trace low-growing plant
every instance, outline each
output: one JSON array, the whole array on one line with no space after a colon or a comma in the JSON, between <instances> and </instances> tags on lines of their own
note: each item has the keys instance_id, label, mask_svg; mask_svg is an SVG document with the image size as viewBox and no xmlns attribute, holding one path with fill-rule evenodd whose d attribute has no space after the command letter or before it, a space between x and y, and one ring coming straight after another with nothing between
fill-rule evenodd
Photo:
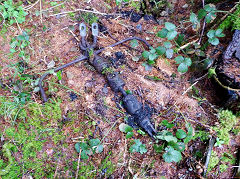
<instances>
[{"instance_id":1,"label":"low-growing plant","mask_svg":"<svg viewBox=\"0 0 240 179\"><path fill-rule=\"evenodd\" d=\"M75 148L78 153L80 153L81 150L81 159L88 159L90 155L92 155L96 153L101 153L103 150L103 145L102 145L100 140L97 138L95 139L90 139L89 141L85 142L79 142L75 144Z\"/></svg>"},{"instance_id":2,"label":"low-growing plant","mask_svg":"<svg viewBox=\"0 0 240 179\"><path fill-rule=\"evenodd\" d=\"M119 126L119 130L122 132L126 133L126 139L132 138L131 137L135 134L133 132L133 128L130 126L124 123L121 123Z\"/></svg>"},{"instance_id":3,"label":"low-growing plant","mask_svg":"<svg viewBox=\"0 0 240 179\"><path fill-rule=\"evenodd\" d=\"M219 40L218 37L224 37L225 35L221 32L224 30L220 29L216 29L218 30L212 30L208 31L207 35L208 37L208 42L212 44L212 45L216 45L215 46L219 44Z\"/></svg>"},{"instance_id":4,"label":"low-growing plant","mask_svg":"<svg viewBox=\"0 0 240 179\"><path fill-rule=\"evenodd\" d=\"M147 145L143 144L142 143L139 139L135 139L134 142L136 143L132 145L129 150L130 150L131 153L137 152L141 154L143 154L147 152L146 146Z\"/></svg>"},{"instance_id":5,"label":"low-growing plant","mask_svg":"<svg viewBox=\"0 0 240 179\"><path fill-rule=\"evenodd\" d=\"M12 0L6 0L6 1L2 3L4 4L0 4L0 11L2 14L5 20L7 20L9 23L11 25L15 23L19 23L20 24L24 22L25 22L25 17L28 13L24 11L23 7L19 5L15 4L14 4Z\"/></svg>"},{"instance_id":6,"label":"low-growing plant","mask_svg":"<svg viewBox=\"0 0 240 179\"><path fill-rule=\"evenodd\" d=\"M193 130L192 126L188 123L187 122L186 127L188 131L187 133L182 129L178 129L176 132L175 137L172 132L165 130L162 131L157 133L156 138L157 140L161 140L165 142L163 145L154 145L154 148L157 153L161 153L163 150L164 148L165 152L163 155L163 159L166 160L164 161L169 163L172 162L179 162L182 158L182 156L181 151L182 153L185 149L185 145L192 139L193 135ZM172 127L174 126L169 126L169 124L167 124L168 128ZM165 124L167 123L165 122L164 122Z\"/></svg>"}]
</instances>

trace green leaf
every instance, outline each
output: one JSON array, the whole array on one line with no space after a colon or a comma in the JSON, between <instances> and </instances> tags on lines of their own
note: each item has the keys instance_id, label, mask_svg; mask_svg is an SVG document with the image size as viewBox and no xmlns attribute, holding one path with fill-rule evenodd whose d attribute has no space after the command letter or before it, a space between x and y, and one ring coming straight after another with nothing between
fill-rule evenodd
<instances>
[{"instance_id":1,"label":"green leaf","mask_svg":"<svg viewBox=\"0 0 240 179\"><path fill-rule=\"evenodd\" d=\"M199 19L203 19L207 14L206 10L202 9L201 8L198 12L198 17Z\"/></svg>"},{"instance_id":2,"label":"green leaf","mask_svg":"<svg viewBox=\"0 0 240 179\"><path fill-rule=\"evenodd\" d=\"M167 39L169 40L173 40L177 35L177 31L169 31L167 34Z\"/></svg>"},{"instance_id":3,"label":"green leaf","mask_svg":"<svg viewBox=\"0 0 240 179\"><path fill-rule=\"evenodd\" d=\"M176 143L172 141L167 144L172 147L176 150L181 152L185 150L185 144L182 142L180 142Z\"/></svg>"},{"instance_id":4,"label":"green leaf","mask_svg":"<svg viewBox=\"0 0 240 179\"><path fill-rule=\"evenodd\" d=\"M206 23L209 23L216 18L216 14L214 13L208 13L206 16Z\"/></svg>"},{"instance_id":5,"label":"green leaf","mask_svg":"<svg viewBox=\"0 0 240 179\"><path fill-rule=\"evenodd\" d=\"M134 134L133 132L127 132L126 136L126 140L127 139L131 138Z\"/></svg>"},{"instance_id":6,"label":"green leaf","mask_svg":"<svg viewBox=\"0 0 240 179\"><path fill-rule=\"evenodd\" d=\"M122 0L115 0L117 6L119 6L121 4Z\"/></svg>"},{"instance_id":7,"label":"green leaf","mask_svg":"<svg viewBox=\"0 0 240 179\"><path fill-rule=\"evenodd\" d=\"M181 152L180 152L176 150L170 146L166 147L168 148L165 148L166 151L163 155L163 160L164 158L165 162L169 163L174 162L179 162L182 158Z\"/></svg>"},{"instance_id":8,"label":"green leaf","mask_svg":"<svg viewBox=\"0 0 240 179\"><path fill-rule=\"evenodd\" d=\"M89 142L90 147L92 147L96 146L100 144L100 140L98 139L90 139Z\"/></svg>"},{"instance_id":9,"label":"green leaf","mask_svg":"<svg viewBox=\"0 0 240 179\"><path fill-rule=\"evenodd\" d=\"M161 123L168 128L170 128L174 127L174 124L170 123L166 120L163 120Z\"/></svg>"},{"instance_id":10,"label":"green leaf","mask_svg":"<svg viewBox=\"0 0 240 179\"><path fill-rule=\"evenodd\" d=\"M62 73L63 72L59 71L56 73L58 80L61 80L62 78Z\"/></svg>"},{"instance_id":11,"label":"green leaf","mask_svg":"<svg viewBox=\"0 0 240 179\"><path fill-rule=\"evenodd\" d=\"M150 52L146 51L145 50L142 54L143 58L148 59L150 54Z\"/></svg>"},{"instance_id":12,"label":"green leaf","mask_svg":"<svg viewBox=\"0 0 240 179\"><path fill-rule=\"evenodd\" d=\"M186 137L187 135L185 131L181 129L178 129L176 133L176 137L180 139L182 139Z\"/></svg>"},{"instance_id":13,"label":"green leaf","mask_svg":"<svg viewBox=\"0 0 240 179\"><path fill-rule=\"evenodd\" d=\"M174 141L172 142L177 142L177 138L173 136L169 135L168 135L164 137L164 141L165 139L167 142Z\"/></svg>"},{"instance_id":14,"label":"green leaf","mask_svg":"<svg viewBox=\"0 0 240 179\"><path fill-rule=\"evenodd\" d=\"M226 35L221 32L224 30L220 29L217 29L215 33L216 36L219 37L224 37Z\"/></svg>"},{"instance_id":15,"label":"green leaf","mask_svg":"<svg viewBox=\"0 0 240 179\"><path fill-rule=\"evenodd\" d=\"M180 64L184 61L184 57L182 56L178 56L174 59L176 62L176 64Z\"/></svg>"},{"instance_id":16,"label":"green leaf","mask_svg":"<svg viewBox=\"0 0 240 179\"><path fill-rule=\"evenodd\" d=\"M208 12L215 11L216 9L215 5L213 4L208 4L204 6L204 10Z\"/></svg>"},{"instance_id":17,"label":"green leaf","mask_svg":"<svg viewBox=\"0 0 240 179\"><path fill-rule=\"evenodd\" d=\"M175 25L169 22L165 22L165 28L169 31L174 31L176 27Z\"/></svg>"},{"instance_id":18,"label":"green leaf","mask_svg":"<svg viewBox=\"0 0 240 179\"><path fill-rule=\"evenodd\" d=\"M208 71L208 78L210 78L215 75L216 75L216 73L215 68L209 68Z\"/></svg>"},{"instance_id":19,"label":"green leaf","mask_svg":"<svg viewBox=\"0 0 240 179\"><path fill-rule=\"evenodd\" d=\"M165 28L162 29L162 30L157 33L157 36L161 38L166 38L167 36L168 30Z\"/></svg>"},{"instance_id":20,"label":"green leaf","mask_svg":"<svg viewBox=\"0 0 240 179\"><path fill-rule=\"evenodd\" d=\"M184 59L183 63L188 66L191 66L192 64L192 62L190 58L184 58Z\"/></svg>"},{"instance_id":21,"label":"green leaf","mask_svg":"<svg viewBox=\"0 0 240 179\"><path fill-rule=\"evenodd\" d=\"M172 46L171 42L167 41L166 41L164 42L163 43L164 47L167 47L165 48L170 49Z\"/></svg>"},{"instance_id":22,"label":"green leaf","mask_svg":"<svg viewBox=\"0 0 240 179\"><path fill-rule=\"evenodd\" d=\"M210 38L214 38L215 36L215 30L210 30L209 32L208 30L207 37Z\"/></svg>"},{"instance_id":23,"label":"green leaf","mask_svg":"<svg viewBox=\"0 0 240 179\"><path fill-rule=\"evenodd\" d=\"M141 153L142 154L147 152L147 150L144 143L143 145L139 139L136 140L135 138L134 142L135 140L135 144L132 145L129 150L130 150L131 153L136 152Z\"/></svg>"},{"instance_id":24,"label":"green leaf","mask_svg":"<svg viewBox=\"0 0 240 179\"><path fill-rule=\"evenodd\" d=\"M135 39L130 42L131 47L135 48L136 47L139 45L137 40Z\"/></svg>"},{"instance_id":25,"label":"green leaf","mask_svg":"<svg viewBox=\"0 0 240 179\"><path fill-rule=\"evenodd\" d=\"M133 128L130 126L124 123L122 123L119 125L119 129L121 132L125 132L125 133L133 131Z\"/></svg>"},{"instance_id":26,"label":"green leaf","mask_svg":"<svg viewBox=\"0 0 240 179\"><path fill-rule=\"evenodd\" d=\"M75 146L76 151L79 153L80 151L80 143L76 143Z\"/></svg>"},{"instance_id":27,"label":"green leaf","mask_svg":"<svg viewBox=\"0 0 240 179\"><path fill-rule=\"evenodd\" d=\"M215 46L219 44L219 39L217 38L209 38L208 41L210 43L213 45L215 45Z\"/></svg>"},{"instance_id":28,"label":"green leaf","mask_svg":"<svg viewBox=\"0 0 240 179\"><path fill-rule=\"evenodd\" d=\"M164 145L160 145L154 144L154 146L153 147L156 153L161 153L163 151L164 147Z\"/></svg>"},{"instance_id":29,"label":"green leaf","mask_svg":"<svg viewBox=\"0 0 240 179\"><path fill-rule=\"evenodd\" d=\"M150 54L149 56L149 60L152 61L154 61L158 56L158 55L154 53L155 54Z\"/></svg>"},{"instance_id":30,"label":"green leaf","mask_svg":"<svg viewBox=\"0 0 240 179\"><path fill-rule=\"evenodd\" d=\"M166 50L166 48L162 46L160 46L156 48L156 52L158 55L162 55L165 54Z\"/></svg>"},{"instance_id":31,"label":"green leaf","mask_svg":"<svg viewBox=\"0 0 240 179\"><path fill-rule=\"evenodd\" d=\"M150 53L153 54L157 51L152 47L150 47Z\"/></svg>"},{"instance_id":32,"label":"green leaf","mask_svg":"<svg viewBox=\"0 0 240 179\"><path fill-rule=\"evenodd\" d=\"M178 72L183 73L187 72L188 71L188 67L185 63L181 63L178 67Z\"/></svg>"},{"instance_id":33,"label":"green leaf","mask_svg":"<svg viewBox=\"0 0 240 179\"><path fill-rule=\"evenodd\" d=\"M170 59L173 57L173 51L174 53L173 49L167 49L166 52L166 57Z\"/></svg>"}]
</instances>

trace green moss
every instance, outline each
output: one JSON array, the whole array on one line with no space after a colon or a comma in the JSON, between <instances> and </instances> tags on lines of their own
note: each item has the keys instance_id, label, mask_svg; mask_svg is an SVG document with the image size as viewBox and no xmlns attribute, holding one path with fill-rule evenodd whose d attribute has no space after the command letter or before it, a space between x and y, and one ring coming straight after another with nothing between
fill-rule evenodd
<instances>
[{"instance_id":1,"label":"green moss","mask_svg":"<svg viewBox=\"0 0 240 179\"><path fill-rule=\"evenodd\" d=\"M193 140L198 139L196 138L200 138L201 141L205 141L209 139L209 133L205 131L203 131L199 130L201 131L196 131L194 137L193 135Z\"/></svg>"},{"instance_id":2,"label":"green moss","mask_svg":"<svg viewBox=\"0 0 240 179\"><path fill-rule=\"evenodd\" d=\"M228 15L228 17L219 25L219 29L220 28L224 30L227 29L231 27L234 29L240 29L240 5L238 5L235 11L232 15Z\"/></svg>"},{"instance_id":3,"label":"green moss","mask_svg":"<svg viewBox=\"0 0 240 179\"><path fill-rule=\"evenodd\" d=\"M218 157L216 152L214 151L212 151L209 163L208 168L208 172L215 168L215 167L219 162L220 161L219 157Z\"/></svg>"},{"instance_id":4,"label":"green moss","mask_svg":"<svg viewBox=\"0 0 240 179\"><path fill-rule=\"evenodd\" d=\"M232 129L237 123L237 119L236 117L231 111L227 110L223 110L219 112L218 117L219 115L220 124L221 125L211 128L217 132L217 136L220 140L224 141L225 142L223 143L228 145L230 140L230 135L229 133Z\"/></svg>"},{"instance_id":5,"label":"green moss","mask_svg":"<svg viewBox=\"0 0 240 179\"><path fill-rule=\"evenodd\" d=\"M220 172L224 172L229 168L228 165L224 164L221 164L219 167Z\"/></svg>"}]
</instances>

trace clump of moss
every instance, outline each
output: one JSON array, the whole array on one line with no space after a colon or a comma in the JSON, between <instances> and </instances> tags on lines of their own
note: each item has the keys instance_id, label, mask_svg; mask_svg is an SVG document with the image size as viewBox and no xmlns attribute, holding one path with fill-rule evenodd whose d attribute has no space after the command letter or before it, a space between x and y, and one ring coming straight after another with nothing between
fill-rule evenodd
<instances>
[{"instance_id":1,"label":"clump of moss","mask_svg":"<svg viewBox=\"0 0 240 179\"><path fill-rule=\"evenodd\" d=\"M219 28L224 30L229 28L232 27L234 29L240 29L240 5L238 5L235 11L231 16L231 14L229 15L228 16L219 26Z\"/></svg>"},{"instance_id":2,"label":"clump of moss","mask_svg":"<svg viewBox=\"0 0 240 179\"><path fill-rule=\"evenodd\" d=\"M214 151L212 151L209 163L208 168L208 172L212 170L214 167L215 169L215 166L219 163L220 159L217 155L218 154Z\"/></svg>"},{"instance_id":3,"label":"clump of moss","mask_svg":"<svg viewBox=\"0 0 240 179\"><path fill-rule=\"evenodd\" d=\"M213 127L213 130L217 132L217 136L220 140L224 141L224 144L228 145L230 140L230 135L229 133L237 123L237 119L236 117L231 111L227 110L223 110L219 112L218 117L219 115L220 124L219 126Z\"/></svg>"}]
</instances>

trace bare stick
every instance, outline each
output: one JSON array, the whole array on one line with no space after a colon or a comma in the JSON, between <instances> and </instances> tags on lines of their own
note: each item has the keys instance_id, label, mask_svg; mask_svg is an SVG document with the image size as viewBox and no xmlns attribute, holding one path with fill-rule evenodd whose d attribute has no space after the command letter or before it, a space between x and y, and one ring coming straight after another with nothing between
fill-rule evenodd
<instances>
[{"instance_id":1,"label":"bare stick","mask_svg":"<svg viewBox=\"0 0 240 179\"><path fill-rule=\"evenodd\" d=\"M42 4L41 0L39 1L40 3L40 18L42 24Z\"/></svg>"},{"instance_id":2,"label":"bare stick","mask_svg":"<svg viewBox=\"0 0 240 179\"><path fill-rule=\"evenodd\" d=\"M110 14L104 13L93 11L82 9L75 9L77 10L63 12L51 15L49 17L61 15L71 13L80 11L83 12L93 13L101 15L121 15L119 14Z\"/></svg>"},{"instance_id":3,"label":"bare stick","mask_svg":"<svg viewBox=\"0 0 240 179\"><path fill-rule=\"evenodd\" d=\"M205 177L207 173L208 166L210 159L213 146L215 142L215 138L213 137L212 137L209 142L209 144L207 156L206 161L204 167L204 172L203 176Z\"/></svg>"},{"instance_id":4,"label":"bare stick","mask_svg":"<svg viewBox=\"0 0 240 179\"><path fill-rule=\"evenodd\" d=\"M198 81L196 81L196 82L192 84L189 88L182 93L182 95L186 94L190 89L198 83Z\"/></svg>"},{"instance_id":5,"label":"bare stick","mask_svg":"<svg viewBox=\"0 0 240 179\"><path fill-rule=\"evenodd\" d=\"M32 8L37 4L38 4L40 0L37 0L34 4L25 8L24 9L24 10L28 10Z\"/></svg>"},{"instance_id":6,"label":"bare stick","mask_svg":"<svg viewBox=\"0 0 240 179\"><path fill-rule=\"evenodd\" d=\"M77 171L75 179L77 179L78 178L79 168L81 156L81 148L79 152L78 162Z\"/></svg>"}]
</instances>

